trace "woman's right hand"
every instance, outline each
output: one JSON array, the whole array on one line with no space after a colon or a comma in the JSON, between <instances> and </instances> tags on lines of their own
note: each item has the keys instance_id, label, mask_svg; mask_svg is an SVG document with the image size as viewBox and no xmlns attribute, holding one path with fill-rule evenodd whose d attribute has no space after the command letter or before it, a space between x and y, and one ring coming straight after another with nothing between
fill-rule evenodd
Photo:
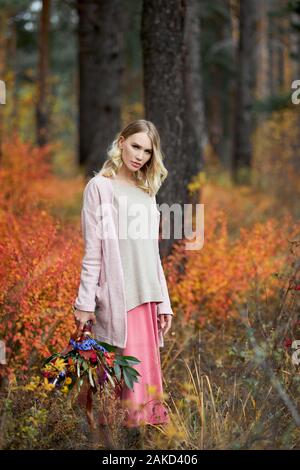
<instances>
[{"instance_id":1,"label":"woman's right hand","mask_svg":"<svg viewBox=\"0 0 300 470\"><path fill-rule=\"evenodd\" d=\"M80 335L83 331L85 324L88 320L92 320L93 323L96 323L96 319L95 314L94 312L82 311L83 310L74 309L74 315L75 321L77 328L77 334Z\"/></svg>"}]
</instances>

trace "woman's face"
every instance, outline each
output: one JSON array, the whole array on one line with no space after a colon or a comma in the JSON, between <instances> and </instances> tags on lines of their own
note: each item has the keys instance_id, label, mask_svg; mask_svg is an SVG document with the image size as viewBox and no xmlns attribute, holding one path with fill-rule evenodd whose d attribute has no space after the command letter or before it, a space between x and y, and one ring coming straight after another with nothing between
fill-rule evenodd
<instances>
[{"instance_id":1,"label":"woman's face","mask_svg":"<svg viewBox=\"0 0 300 470\"><path fill-rule=\"evenodd\" d=\"M144 164L151 158L152 154L152 143L146 132L139 132L134 134L133 134L126 139L122 136L120 137L119 142L119 146L122 150L122 159L126 168L131 172L135 172L143 167ZM135 165L136 162L139 165Z\"/></svg>"}]
</instances>

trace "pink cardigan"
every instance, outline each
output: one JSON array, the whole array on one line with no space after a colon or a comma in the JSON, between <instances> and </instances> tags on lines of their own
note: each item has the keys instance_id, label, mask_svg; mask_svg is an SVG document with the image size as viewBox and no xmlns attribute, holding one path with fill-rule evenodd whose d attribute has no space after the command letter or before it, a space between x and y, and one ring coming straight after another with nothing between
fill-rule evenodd
<instances>
[{"instance_id":1,"label":"pink cardigan","mask_svg":"<svg viewBox=\"0 0 300 470\"><path fill-rule=\"evenodd\" d=\"M125 300L124 278L118 242L117 229L118 215L113 203L113 185L110 179L101 175L96 175L89 180L83 192L83 204L81 214L81 224L85 247L78 294L73 307L81 310L95 312L96 320L93 333L98 340L122 348L126 348L127 336L127 316ZM162 290L163 302L157 304L158 315L163 313L173 315L167 285L158 249L157 270ZM109 236L101 237L103 226L101 218L101 204L105 204L105 216L106 228ZM164 347L163 333L159 333L159 346ZM155 204L157 199L153 196Z\"/></svg>"}]
</instances>

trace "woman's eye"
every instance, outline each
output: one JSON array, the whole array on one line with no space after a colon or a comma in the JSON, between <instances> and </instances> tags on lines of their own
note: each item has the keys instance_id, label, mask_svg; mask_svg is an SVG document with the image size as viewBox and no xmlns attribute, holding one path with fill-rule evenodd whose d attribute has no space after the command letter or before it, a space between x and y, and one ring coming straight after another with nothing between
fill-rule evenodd
<instances>
[{"instance_id":1,"label":"woman's eye","mask_svg":"<svg viewBox=\"0 0 300 470\"><path fill-rule=\"evenodd\" d=\"M138 145L132 144L132 147L135 148L139 148L139 146ZM146 152L149 154L151 154L151 151L147 150Z\"/></svg>"}]
</instances>

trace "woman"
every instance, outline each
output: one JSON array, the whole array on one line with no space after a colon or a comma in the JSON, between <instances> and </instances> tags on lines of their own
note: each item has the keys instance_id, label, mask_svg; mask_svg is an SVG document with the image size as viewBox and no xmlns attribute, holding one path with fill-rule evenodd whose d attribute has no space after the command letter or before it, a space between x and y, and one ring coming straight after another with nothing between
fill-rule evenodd
<instances>
[{"instance_id":1,"label":"woman","mask_svg":"<svg viewBox=\"0 0 300 470\"><path fill-rule=\"evenodd\" d=\"M141 361L135 368L140 372L139 383L135 383L133 392L126 387L121 391L121 400L126 410L125 427L136 427L147 424L163 424L169 422L169 416L162 402L163 393L159 347L163 347L163 336L169 331L173 314L159 254L158 241L159 213L156 207L156 194L168 173L162 162L162 154L159 135L153 123L145 120L136 120L119 132L108 151L108 157L99 173L88 182L84 192L82 215L82 226L85 243L85 254L83 260L79 290L74 306L74 314L79 334L88 320L93 320L96 338L118 347L120 353L137 357ZM131 215L137 206L147 218L139 217L139 231L135 225L136 217ZM99 207L102 217L108 205L107 216L108 236L104 237L104 224L99 215ZM138 237L141 227L141 221L146 221L151 230ZM125 220L130 230L120 237L120 229ZM100 416L100 424L106 423L105 416ZM149 217L155 207L156 217ZM149 235L155 231L155 238Z\"/></svg>"}]
</instances>

